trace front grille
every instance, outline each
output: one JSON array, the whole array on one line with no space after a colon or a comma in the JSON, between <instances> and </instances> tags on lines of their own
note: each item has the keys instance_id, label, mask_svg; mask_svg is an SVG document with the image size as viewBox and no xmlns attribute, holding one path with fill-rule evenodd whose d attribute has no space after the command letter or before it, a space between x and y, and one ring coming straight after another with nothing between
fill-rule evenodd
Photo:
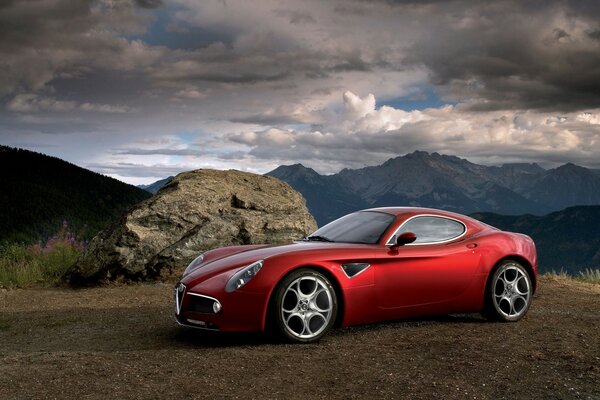
<instances>
[{"instance_id":1,"label":"front grille","mask_svg":"<svg viewBox=\"0 0 600 400\"><path fill-rule=\"evenodd\" d=\"M189 311L208 314L215 314L213 307L216 301L214 299L199 295L190 293L189 300Z\"/></svg>"}]
</instances>

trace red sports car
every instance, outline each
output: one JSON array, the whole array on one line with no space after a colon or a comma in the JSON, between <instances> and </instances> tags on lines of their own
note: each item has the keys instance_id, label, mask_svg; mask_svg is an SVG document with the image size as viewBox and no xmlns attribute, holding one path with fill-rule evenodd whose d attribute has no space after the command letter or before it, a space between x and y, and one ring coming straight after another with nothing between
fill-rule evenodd
<instances>
[{"instance_id":1,"label":"red sports car","mask_svg":"<svg viewBox=\"0 0 600 400\"><path fill-rule=\"evenodd\" d=\"M531 238L523 234L504 232L466 216L434 209L393 207L364 210L347 215L324 226L303 240L287 245L272 246L264 245L233 246L209 251L198 257L188 266L175 290L176 318L179 324L197 328L225 331L262 331L271 327L289 340L296 342L314 342L334 326L346 326L411 317L457 313L481 312L490 319L501 321L517 321L525 315L530 306L535 289L538 269L535 245Z\"/></svg>"}]
</instances>

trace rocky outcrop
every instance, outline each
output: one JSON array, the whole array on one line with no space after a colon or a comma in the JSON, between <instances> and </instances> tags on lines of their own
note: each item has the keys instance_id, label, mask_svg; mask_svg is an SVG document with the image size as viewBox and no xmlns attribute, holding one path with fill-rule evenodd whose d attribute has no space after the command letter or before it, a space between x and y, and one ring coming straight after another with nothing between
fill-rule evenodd
<instances>
[{"instance_id":1,"label":"rocky outcrop","mask_svg":"<svg viewBox=\"0 0 600 400\"><path fill-rule=\"evenodd\" d=\"M69 275L71 283L86 283L112 279L147 280L183 268L203 251L229 245L271 243L285 243L305 236L316 229L316 224L306 207L303 197L287 184L275 178L237 171L197 170L179 174L153 197L139 204L122 218L119 223L102 232L91 241L88 248Z\"/></svg>"}]
</instances>

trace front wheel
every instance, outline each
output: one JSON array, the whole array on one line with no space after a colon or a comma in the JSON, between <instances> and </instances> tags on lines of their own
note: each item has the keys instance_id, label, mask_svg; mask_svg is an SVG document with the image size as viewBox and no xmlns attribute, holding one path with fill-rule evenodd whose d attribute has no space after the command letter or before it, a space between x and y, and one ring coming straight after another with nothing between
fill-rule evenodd
<instances>
[{"instance_id":1,"label":"front wheel","mask_svg":"<svg viewBox=\"0 0 600 400\"><path fill-rule=\"evenodd\" d=\"M332 326L336 318L337 310L337 300L335 291L328 279L322 274L314 270L308 269L299 269L286 276L279 284L275 292L275 302L273 310L276 327L283 337L292 342L306 343L318 341Z\"/></svg>"},{"instance_id":2,"label":"front wheel","mask_svg":"<svg viewBox=\"0 0 600 400\"><path fill-rule=\"evenodd\" d=\"M522 265L515 261L511 260L507 260L502 262L495 271L491 278L486 293L486 308L483 314L490 319L506 322L512 322L520 320L527 312L530 306L532 298L532 283L528 273Z\"/></svg>"}]
</instances>

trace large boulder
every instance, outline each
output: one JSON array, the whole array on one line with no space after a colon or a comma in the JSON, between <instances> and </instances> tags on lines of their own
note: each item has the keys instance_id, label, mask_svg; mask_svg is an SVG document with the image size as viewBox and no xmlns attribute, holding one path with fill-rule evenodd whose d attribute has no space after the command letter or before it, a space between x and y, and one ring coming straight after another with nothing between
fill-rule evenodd
<instances>
[{"instance_id":1,"label":"large boulder","mask_svg":"<svg viewBox=\"0 0 600 400\"><path fill-rule=\"evenodd\" d=\"M116 224L102 232L91 241L87 250L78 261L69 278L72 283L87 283L113 279L146 280L180 271L200 253L213 248L232 245L270 243L287 243L305 236L317 228L315 221L308 211L302 196L287 184L275 178L232 170L224 171L203 169L179 174L153 197L138 204Z\"/></svg>"}]
</instances>

